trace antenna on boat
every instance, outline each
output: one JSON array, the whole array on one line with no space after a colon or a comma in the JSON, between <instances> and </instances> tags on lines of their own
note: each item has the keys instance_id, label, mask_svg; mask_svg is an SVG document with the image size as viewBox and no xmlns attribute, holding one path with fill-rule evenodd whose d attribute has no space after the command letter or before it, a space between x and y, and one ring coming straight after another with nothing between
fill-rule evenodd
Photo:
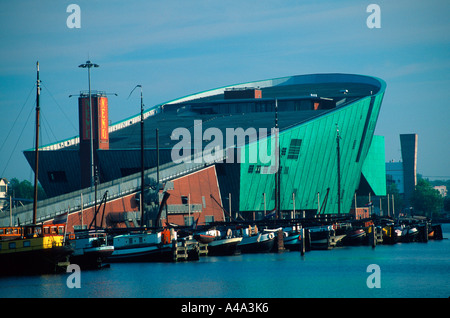
<instances>
[{"instance_id":1,"label":"antenna on boat","mask_svg":"<svg viewBox=\"0 0 450 318\"><path fill-rule=\"evenodd\" d=\"M38 166L39 156L39 128L40 106L40 88L39 65L38 60L36 64L37 70L37 82L36 88L37 86L36 95L36 119L35 154L35 168L34 189L33 212L33 224L36 224L37 209L38 191L38 170L39 164Z\"/></svg>"}]
</instances>

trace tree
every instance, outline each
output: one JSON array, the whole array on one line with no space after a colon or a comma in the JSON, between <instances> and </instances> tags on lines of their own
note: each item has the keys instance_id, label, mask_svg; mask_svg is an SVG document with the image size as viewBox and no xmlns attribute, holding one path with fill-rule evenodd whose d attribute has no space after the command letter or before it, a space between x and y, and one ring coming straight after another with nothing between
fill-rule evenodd
<instances>
[{"instance_id":1,"label":"tree","mask_svg":"<svg viewBox=\"0 0 450 318\"><path fill-rule=\"evenodd\" d=\"M414 192L411 198L411 202L414 209L414 213L422 215L429 217L437 216L441 212L443 208L443 199L438 190L434 189L430 183L426 179L419 178Z\"/></svg>"},{"instance_id":2,"label":"tree","mask_svg":"<svg viewBox=\"0 0 450 318\"><path fill-rule=\"evenodd\" d=\"M34 199L34 186L30 181L26 180L20 181L16 178L12 178L10 181L8 189L10 196L11 194L14 198L29 199ZM47 197L44 190L43 189L39 184L38 186L38 200L41 200L46 198Z\"/></svg>"},{"instance_id":3,"label":"tree","mask_svg":"<svg viewBox=\"0 0 450 318\"><path fill-rule=\"evenodd\" d=\"M450 212L450 196L447 195L444 199L444 210L448 212Z\"/></svg>"}]
</instances>

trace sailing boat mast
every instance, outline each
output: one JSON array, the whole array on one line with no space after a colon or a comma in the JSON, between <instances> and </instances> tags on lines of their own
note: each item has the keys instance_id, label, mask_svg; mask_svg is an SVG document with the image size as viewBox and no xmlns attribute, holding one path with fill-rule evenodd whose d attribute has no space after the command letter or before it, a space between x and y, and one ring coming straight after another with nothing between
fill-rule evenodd
<instances>
[{"instance_id":1,"label":"sailing boat mast","mask_svg":"<svg viewBox=\"0 0 450 318\"><path fill-rule=\"evenodd\" d=\"M141 226L145 224L144 216L144 131L143 102L143 98L142 85L136 85L141 88L140 89L140 93L141 113L140 131L141 145L141 196L140 201L141 221Z\"/></svg>"},{"instance_id":2,"label":"sailing boat mast","mask_svg":"<svg viewBox=\"0 0 450 318\"><path fill-rule=\"evenodd\" d=\"M275 136L275 151L276 161L278 161L278 168L276 173L275 174L275 184L276 206L275 205L276 212L276 217L277 219L281 218L280 203L280 186L281 188L280 181L281 174L280 172L281 166L280 153L279 149L280 145L279 137L278 116L278 102L276 98L275 101L275 131L276 129Z\"/></svg>"},{"instance_id":3,"label":"sailing boat mast","mask_svg":"<svg viewBox=\"0 0 450 318\"><path fill-rule=\"evenodd\" d=\"M341 175L340 164L340 139L339 128L337 124L336 123L337 134L336 138L337 148L337 174L338 190L338 194L337 192L338 198L338 216L340 215L341 209L341 178L340 173Z\"/></svg>"},{"instance_id":4,"label":"sailing boat mast","mask_svg":"<svg viewBox=\"0 0 450 318\"><path fill-rule=\"evenodd\" d=\"M40 112L40 87L39 66L39 62L36 63L37 68L36 101L36 119L35 154L35 168L34 189L33 212L33 224L36 224L37 209L38 191L38 182L39 152L38 147L39 149L39 128L40 122L39 124Z\"/></svg>"}]
</instances>

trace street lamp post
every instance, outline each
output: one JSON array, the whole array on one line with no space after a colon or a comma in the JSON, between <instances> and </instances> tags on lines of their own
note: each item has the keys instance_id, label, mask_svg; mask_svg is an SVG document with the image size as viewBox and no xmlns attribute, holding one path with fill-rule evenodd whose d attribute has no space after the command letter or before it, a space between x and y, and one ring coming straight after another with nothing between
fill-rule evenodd
<instances>
[{"instance_id":1,"label":"street lamp post","mask_svg":"<svg viewBox=\"0 0 450 318\"><path fill-rule=\"evenodd\" d=\"M82 64L77 67L83 68L87 68L88 70L88 76L89 94L89 98L90 120L90 134L91 154L91 188L94 184L94 166L93 135L93 114L92 103L91 94L90 73L90 69L93 67L99 67L99 65L92 62L88 60L85 64Z\"/></svg>"},{"instance_id":2,"label":"street lamp post","mask_svg":"<svg viewBox=\"0 0 450 318\"><path fill-rule=\"evenodd\" d=\"M144 192L145 188L144 177L144 118L143 111L144 113L143 94L142 85L136 85L130 93L128 97L128 99L136 88L140 88L140 93L141 119L140 123L141 127L141 152L141 190L140 201L141 221L141 225L145 224L144 221L145 221L144 208Z\"/></svg>"}]
</instances>

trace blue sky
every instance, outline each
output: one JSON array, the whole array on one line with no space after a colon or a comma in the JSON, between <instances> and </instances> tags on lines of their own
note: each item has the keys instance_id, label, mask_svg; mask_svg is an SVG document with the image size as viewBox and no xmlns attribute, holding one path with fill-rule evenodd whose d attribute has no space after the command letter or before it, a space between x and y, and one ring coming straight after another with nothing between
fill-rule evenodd
<instances>
[{"instance_id":1,"label":"blue sky","mask_svg":"<svg viewBox=\"0 0 450 318\"><path fill-rule=\"evenodd\" d=\"M89 59L101 67L92 71L92 88L119 95L109 97L109 118L113 123L140 112L139 94L128 95L136 84L143 85L145 108L186 95L226 85L292 75L335 72L361 74L379 77L386 81L387 88L375 134L386 136L386 161L401 159L399 134L418 133L418 172L425 176L440 176L450 179L450 34L450 1L358 1L354 0L332 1L219 0L161 1L69 1L48 1L1 1L0 7L0 177L32 180L33 174L23 155L23 150L33 147L35 94L35 64L38 59L43 87L41 98L41 142L45 144L78 135L77 99L69 96L87 88L87 71L77 67ZM367 6L373 2L381 8L381 29L371 29L366 26ZM65 11L72 2L81 7L81 29L69 29L65 23L70 14Z\"/></svg>"}]
</instances>

